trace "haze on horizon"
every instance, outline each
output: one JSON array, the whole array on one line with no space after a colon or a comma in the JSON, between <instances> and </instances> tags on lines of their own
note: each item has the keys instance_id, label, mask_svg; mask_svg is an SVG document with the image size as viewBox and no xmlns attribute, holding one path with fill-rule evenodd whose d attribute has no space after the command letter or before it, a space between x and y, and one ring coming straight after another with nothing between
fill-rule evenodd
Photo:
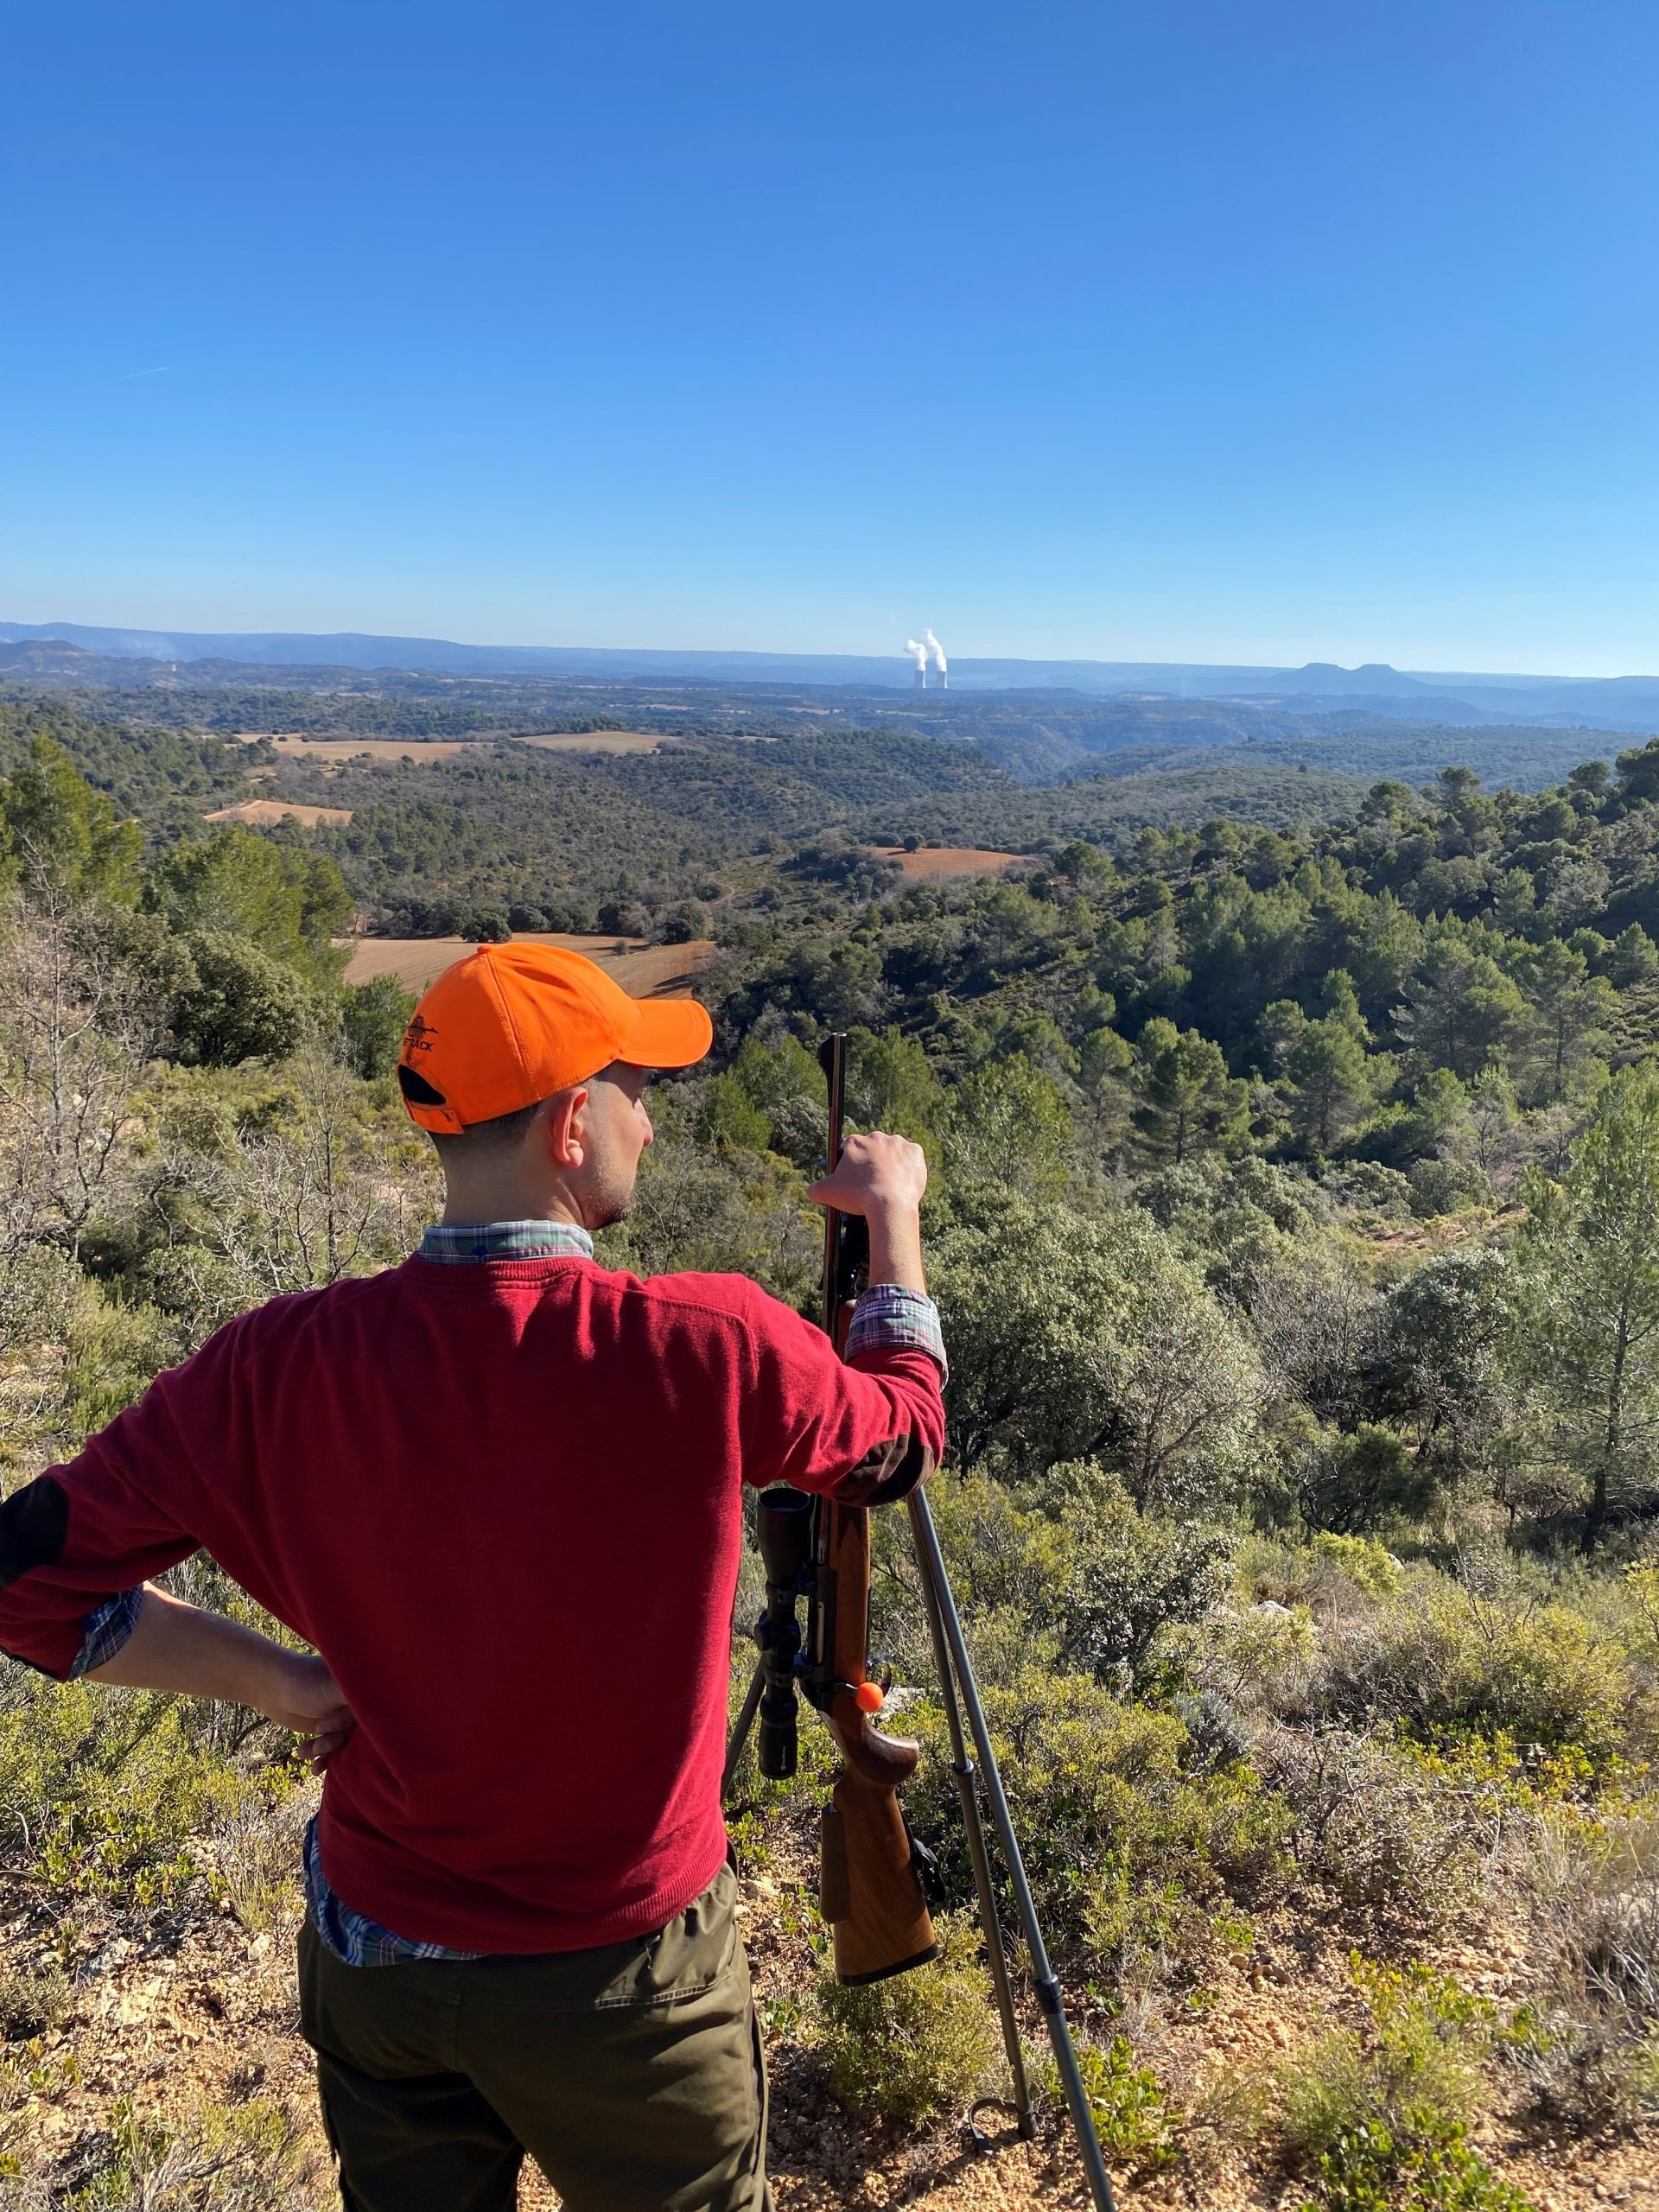
<instances>
[{"instance_id":1,"label":"haze on horizon","mask_svg":"<svg viewBox=\"0 0 1659 2212\"><path fill-rule=\"evenodd\" d=\"M756 660L755 681L773 680L772 663L784 664L777 680L865 683L875 677L874 664L887 664L894 688L911 689L914 651L861 653L838 647L795 649L764 645L681 646L636 640L625 646L592 646L585 641L420 637L410 632L367 632L353 627L323 633L267 629L238 632L200 632L185 625L82 625L71 620L23 623L0 613L0 645L24 634L59 640L88 652L142 658L244 660L249 644L284 646L279 657L254 656L272 670L325 667L336 659L357 669L404 666L398 647L421 647L407 664L434 671L462 671L475 652L500 658L496 673L511 673L511 655L570 655L573 673L607 658L674 660L706 656L712 663ZM1132 671L1130 687L1160 670L1171 674L1327 674L1357 679L1372 671L1431 684L1437 679L1513 683L1595 683L1596 674L1568 670L1411 670L1377 661L1345 667L1323 656L1301 663L1228 663L1211 655L1192 662L1165 662L1148 657L987 655L957 652L952 657L958 675L982 685L992 664L1028 668L1031 675L1007 678L1014 683L1059 682L1065 668ZM846 671L814 677L805 672L808 664L845 661ZM1649 684L1659 681L1647 671L1630 670L1618 673ZM529 677L541 663L525 659L519 671ZM454 662L431 649L460 648ZM938 671L930 662L929 684L938 690ZM364 647L385 648L374 660L365 656ZM587 674L602 677L601 669L588 667Z\"/></svg>"},{"instance_id":2,"label":"haze on horizon","mask_svg":"<svg viewBox=\"0 0 1659 2212\"><path fill-rule=\"evenodd\" d=\"M13 210L0 366L0 613L13 620L187 631L351 631L529 645L893 654L929 619L956 656L1618 675L1659 668L1659 401L1652 385L1659 299L1649 276L1659 153L1647 116L1659 20L1630 2L1367 0L1336 16L1306 0L1202 0L1177 16L1057 0L1027 11L918 0L896 50L890 13L858 0L829 16L786 18L741 0L695 18L654 0L616 17L483 0L461 32L430 0L336 11L304 0L275 19L182 0L158 16L72 0L14 28L0 186Z\"/></svg>"}]
</instances>

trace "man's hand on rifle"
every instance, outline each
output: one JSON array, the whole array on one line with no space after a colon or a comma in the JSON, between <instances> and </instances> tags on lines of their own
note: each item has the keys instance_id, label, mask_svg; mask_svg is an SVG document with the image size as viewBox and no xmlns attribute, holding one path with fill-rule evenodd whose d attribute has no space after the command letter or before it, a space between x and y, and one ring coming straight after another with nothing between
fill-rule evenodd
<instances>
[{"instance_id":1,"label":"man's hand on rifle","mask_svg":"<svg viewBox=\"0 0 1659 2212\"><path fill-rule=\"evenodd\" d=\"M870 1283L893 1283L923 1293L926 1289L921 1255L918 1210L927 1183L927 1164L921 1147L902 1136L878 1132L849 1136L836 1169L812 1185L808 1195L817 1205L866 1217L870 1238L869 1278Z\"/></svg>"},{"instance_id":2,"label":"man's hand on rifle","mask_svg":"<svg viewBox=\"0 0 1659 2212\"><path fill-rule=\"evenodd\" d=\"M845 1212L868 1215L882 1208L918 1209L927 1184L927 1164L922 1147L901 1136L877 1132L848 1136L837 1167L811 1186L809 1195L814 1203Z\"/></svg>"}]
</instances>

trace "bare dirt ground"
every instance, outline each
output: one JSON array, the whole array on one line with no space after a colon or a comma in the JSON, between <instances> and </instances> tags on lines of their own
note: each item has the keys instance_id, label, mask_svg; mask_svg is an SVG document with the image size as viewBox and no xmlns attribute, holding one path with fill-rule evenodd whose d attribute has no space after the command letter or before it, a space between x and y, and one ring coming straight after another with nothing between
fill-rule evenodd
<instances>
[{"instance_id":1,"label":"bare dirt ground","mask_svg":"<svg viewBox=\"0 0 1659 2212\"><path fill-rule=\"evenodd\" d=\"M83 1907L85 1942L70 2017L41 2040L21 2140L32 2158L47 2157L73 2187L119 2097L165 2122L204 2101L235 2105L252 2096L289 2106L302 2120L315 2161L308 2202L321 2212L336 2204L313 2101L309 2058L298 2036L292 1959L293 1919L251 1935L228 1911L199 1904L145 1944L116 1937ZM974 2153L955 2122L920 2130L863 2123L832 2101L811 2050L769 2035L772 2110L769 2163L779 2212L841 2212L924 2202L931 2212L1023 2212L1086 2204L1082 2177L1064 2130L1052 2116L1032 2144L1006 2135L988 2152ZM1352 2005L1342 1964L1347 1942L1336 1916L1303 1907L1263 1923L1251 1961L1223 1977L1205 2010L1158 2032L1142 2052L1184 2099L1223 2068L1269 2069L1344 2017ZM1541 2212L1659 2212L1659 2130L1560 2147L1526 2139L1501 2119L1476 2131L1480 2152ZM1179 2161L1159 2176L1113 2173L1120 2204L1179 2212L1300 2212L1306 2185L1194 2127L1178 2133ZM747 1878L741 1913L764 2016L796 2005L812 1980L804 1882L773 1874ZM1442 1950L1434 1961L1472 1989L1504 2002L1517 1998L1517 1944L1500 1929L1481 1929ZM0 1899L0 1966L30 1966L48 1954L54 1928L41 1899L19 1890ZM521 2184L521 2212L550 2212L560 2201L537 2173ZM1027 2024L1031 2044L1041 2041L1034 2013Z\"/></svg>"},{"instance_id":2,"label":"bare dirt ground","mask_svg":"<svg viewBox=\"0 0 1659 2212\"><path fill-rule=\"evenodd\" d=\"M310 828L321 823L342 826L353 820L353 810L296 802L284 802L260 799L216 810L203 817L210 823L238 822L255 827L269 827L284 819L294 819Z\"/></svg>"},{"instance_id":3,"label":"bare dirt ground","mask_svg":"<svg viewBox=\"0 0 1659 2212\"><path fill-rule=\"evenodd\" d=\"M898 861L906 876L917 879L1001 875L1019 863L1024 856L983 849L925 848L911 853L899 847L877 847L883 857Z\"/></svg>"},{"instance_id":4,"label":"bare dirt ground","mask_svg":"<svg viewBox=\"0 0 1659 2212\"><path fill-rule=\"evenodd\" d=\"M696 976L715 947L712 939L668 945L649 945L641 940L543 932L518 932L512 941L563 946L578 951L597 963L632 996L641 998L689 995ZM338 941L353 948L344 975L347 983L359 984L382 975L396 975L410 989L422 989L451 963L475 948L474 941L455 937L401 939L366 938Z\"/></svg>"}]
</instances>

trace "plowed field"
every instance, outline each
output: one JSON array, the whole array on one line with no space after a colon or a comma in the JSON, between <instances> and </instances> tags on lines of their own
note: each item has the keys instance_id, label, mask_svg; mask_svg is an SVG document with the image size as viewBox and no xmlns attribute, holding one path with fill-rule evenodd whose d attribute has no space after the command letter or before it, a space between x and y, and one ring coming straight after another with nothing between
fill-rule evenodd
<instances>
[{"instance_id":1,"label":"plowed field","mask_svg":"<svg viewBox=\"0 0 1659 2212\"><path fill-rule=\"evenodd\" d=\"M876 848L885 857L899 861L905 876L921 879L949 877L1001 875L1017 864L1024 856L983 849L925 848L911 852L897 847Z\"/></svg>"},{"instance_id":2,"label":"plowed field","mask_svg":"<svg viewBox=\"0 0 1659 2212\"><path fill-rule=\"evenodd\" d=\"M695 975L714 949L711 939L668 945L650 945L640 940L543 932L515 933L513 942L561 945L579 951L596 963L632 995L639 998L690 995ZM410 988L421 990L448 965L475 948L473 941L456 937L424 938L360 938L348 941L353 951L346 970L346 982L357 985L381 975L394 974Z\"/></svg>"}]
</instances>

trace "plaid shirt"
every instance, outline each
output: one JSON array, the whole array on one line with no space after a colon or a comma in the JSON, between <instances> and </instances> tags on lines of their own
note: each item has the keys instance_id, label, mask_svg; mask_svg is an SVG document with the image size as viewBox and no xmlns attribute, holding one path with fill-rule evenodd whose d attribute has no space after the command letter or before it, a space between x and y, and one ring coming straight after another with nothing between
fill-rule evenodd
<instances>
[{"instance_id":1,"label":"plaid shirt","mask_svg":"<svg viewBox=\"0 0 1659 2212\"><path fill-rule=\"evenodd\" d=\"M405 1939L346 1905L330 1887L322 1872L315 1819L306 1828L303 1847L304 1881L308 1910L319 1936L330 1951L349 1966L378 1966L417 1960L465 1960L481 1955ZM593 1238L581 1224L543 1221L517 1221L466 1226L434 1225L426 1230L418 1252L423 1260L448 1265L563 1256L594 1257ZM899 1284L873 1285L857 1302L848 1337L848 1356L875 1348L920 1349L931 1356L949 1377L937 1308L929 1298ZM103 1666L119 1650L136 1625L143 1592L133 1589L120 1592L86 1618L84 1642L71 1672L73 1678Z\"/></svg>"}]
</instances>

